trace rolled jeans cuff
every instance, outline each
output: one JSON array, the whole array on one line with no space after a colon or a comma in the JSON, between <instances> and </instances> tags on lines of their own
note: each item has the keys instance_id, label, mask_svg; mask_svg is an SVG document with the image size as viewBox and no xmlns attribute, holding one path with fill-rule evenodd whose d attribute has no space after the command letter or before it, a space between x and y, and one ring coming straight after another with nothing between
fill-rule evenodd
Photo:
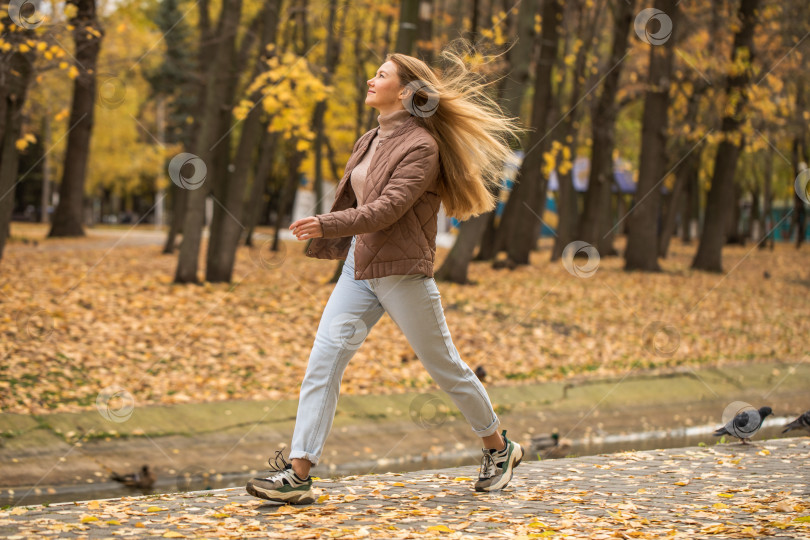
<instances>
[{"instance_id":1,"label":"rolled jeans cuff","mask_svg":"<svg viewBox=\"0 0 810 540\"><path fill-rule=\"evenodd\" d=\"M312 464L313 467L318 464L319 458L315 454L309 453L305 451L295 450L291 450L289 456L289 460L296 459L305 459L309 460Z\"/></svg>"},{"instance_id":2,"label":"rolled jeans cuff","mask_svg":"<svg viewBox=\"0 0 810 540\"><path fill-rule=\"evenodd\" d=\"M500 426L500 422L498 417L496 416L493 422L487 427L481 430L472 430L480 437L485 437L491 435L497 432L497 431Z\"/></svg>"}]
</instances>

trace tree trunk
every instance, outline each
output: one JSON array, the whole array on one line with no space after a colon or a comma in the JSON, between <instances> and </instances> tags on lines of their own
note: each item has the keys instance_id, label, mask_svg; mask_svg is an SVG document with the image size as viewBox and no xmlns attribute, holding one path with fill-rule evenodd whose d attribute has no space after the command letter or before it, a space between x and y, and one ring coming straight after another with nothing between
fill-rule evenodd
<instances>
[{"instance_id":1,"label":"tree trunk","mask_svg":"<svg viewBox=\"0 0 810 540\"><path fill-rule=\"evenodd\" d=\"M642 130L642 143L639 166L639 178L636 190L633 207L628 216L628 225L629 231L625 256L625 270L660 271L658 263L658 241L660 217L660 186L666 173L666 133L670 100L669 91L672 68L672 59L675 42L674 36L670 36L666 43L657 45L650 45L649 71L648 88L645 95ZM672 18L673 28L677 28L677 19L678 11L677 0L656 0L655 7Z\"/></svg>"},{"instance_id":2,"label":"tree trunk","mask_svg":"<svg viewBox=\"0 0 810 540\"><path fill-rule=\"evenodd\" d=\"M692 164L699 165L699 160L691 160L691 154L675 172L676 176L672 191L669 196L669 201L663 212L662 225L658 241L658 257L663 258L667 257L669 245L675 229L676 218L682 205L682 200L683 188L691 171L687 170L687 166Z\"/></svg>"},{"instance_id":3,"label":"tree trunk","mask_svg":"<svg viewBox=\"0 0 810 540\"><path fill-rule=\"evenodd\" d=\"M224 187L222 212L228 215L221 217L217 227L211 227L211 237L207 254L206 280L213 282L231 282L240 234L247 228L242 223L248 177L261 136L261 116L264 110L259 106L251 108L243 122L241 135L235 158L235 168L229 180ZM255 79L267 70L267 60L276 53L267 52L267 44L275 43L281 4L281 0L271 0L264 4L262 15L263 23L259 50L251 81ZM256 90L249 98L252 103L257 103L263 98L261 90Z\"/></svg>"},{"instance_id":4,"label":"tree trunk","mask_svg":"<svg viewBox=\"0 0 810 540\"><path fill-rule=\"evenodd\" d=\"M729 202L730 209L727 213L727 220L725 226L726 229L725 236L727 244L744 244L744 239L741 233L740 228L741 208L742 190L738 183L732 181L732 196Z\"/></svg>"},{"instance_id":5,"label":"tree trunk","mask_svg":"<svg viewBox=\"0 0 810 540\"><path fill-rule=\"evenodd\" d=\"M164 0L160 4L155 23L164 36L166 49L162 62L155 71L147 76L153 92L159 100L168 102L165 140L171 143L180 143L182 148L188 149L192 147L192 125L186 122L187 117L198 117L203 109L204 89L204 77L199 76L199 65L205 65L208 59L202 46L196 52L198 57L195 63L190 28L182 21L178 22L183 15L178 6L178 0ZM170 221L163 250L164 255L174 253L178 235L182 234L182 226L185 214L186 198L187 191L178 187L174 182L170 182L167 193L171 206ZM200 34L207 37L209 32L207 12L207 0L202 0L200 4Z\"/></svg>"},{"instance_id":6,"label":"tree trunk","mask_svg":"<svg viewBox=\"0 0 810 540\"><path fill-rule=\"evenodd\" d=\"M399 27L395 50L400 53L408 55L412 55L416 39L419 7L419 0L401 0L400 5L400 14Z\"/></svg>"},{"instance_id":7,"label":"tree trunk","mask_svg":"<svg viewBox=\"0 0 810 540\"><path fill-rule=\"evenodd\" d=\"M241 213L248 166L258 140L257 128L254 121L246 130L247 122L243 123L242 134L244 141L237 142L236 155L232 158L232 138L236 133L232 110L236 102L236 90L242 75L267 18L268 9L263 9L254 17L237 48L235 41L231 50L232 58L227 64L229 68L219 76L226 80L225 91L221 98L218 122L222 133L214 142L211 148L213 155L213 171L209 171L211 195L214 205L209 229L209 238L206 256L206 280L217 282L228 281L222 278L230 272L225 269L229 256L223 254L233 248L235 256L239 233L228 230L234 225L244 230ZM267 51L259 48L257 58L267 58ZM257 64L252 72L254 76L265 67ZM257 106L249 112L259 115L261 110ZM252 96L255 104L260 94L256 93ZM237 172L241 175L241 186L236 177ZM236 194L240 186L241 192Z\"/></svg>"},{"instance_id":8,"label":"tree trunk","mask_svg":"<svg viewBox=\"0 0 810 540\"><path fill-rule=\"evenodd\" d=\"M271 171L277 135L268 131L268 124L262 124L262 141L260 145L259 157L250 191L250 195L245 203L245 224L247 228L244 237L244 245L253 247L253 233L258 222L261 210L265 205L264 196L268 182L268 177Z\"/></svg>"},{"instance_id":9,"label":"tree trunk","mask_svg":"<svg viewBox=\"0 0 810 540\"><path fill-rule=\"evenodd\" d=\"M323 213L323 173L322 169L323 161L323 150L325 143L325 115L328 103L326 99L317 103L314 111L312 123L315 134L314 155L315 169L314 182L316 205L313 210L315 215ZM327 39L327 49L325 61L324 82L327 86L331 85L339 59L341 51L341 44L343 40L342 31L335 33L335 19L337 12L337 0L330 0L330 21ZM345 20L338 26L345 29ZM343 17L349 10L344 6Z\"/></svg>"},{"instance_id":10,"label":"tree trunk","mask_svg":"<svg viewBox=\"0 0 810 540\"><path fill-rule=\"evenodd\" d=\"M629 31L633 20L635 2L616 0L613 9L614 29L611 53L608 66L609 71L606 75L592 115L592 152L588 188L585 196L584 207L578 226L578 238L596 247L602 257L614 252L610 231L612 227L611 194L614 183L613 157L615 126L618 109L616 98L624 58L627 53Z\"/></svg>"},{"instance_id":11,"label":"tree trunk","mask_svg":"<svg viewBox=\"0 0 810 540\"><path fill-rule=\"evenodd\" d=\"M392 35L392 28L394 23L394 19L393 15L389 15L386 19L386 30L383 39L384 47L380 58L385 58L391 47ZM375 125L375 121L377 117L377 111L373 108L369 107L366 122L366 131L371 130ZM365 100L365 85L364 88L364 95L363 99Z\"/></svg>"},{"instance_id":12,"label":"tree trunk","mask_svg":"<svg viewBox=\"0 0 810 540\"><path fill-rule=\"evenodd\" d=\"M529 68L534 38L534 23L535 1L525 0L519 6L517 29L518 35L517 42L509 52L507 56L511 70L509 76L503 79L500 103L510 117L520 117L529 77ZM492 225L495 214L494 210L461 223L458 235L453 247L437 273L437 279L459 283L467 283L467 269L476 246L480 244L479 258L491 246L494 235L490 234L487 238L483 238L485 231L494 231ZM514 148L520 147L520 141L513 141Z\"/></svg>"},{"instance_id":13,"label":"tree trunk","mask_svg":"<svg viewBox=\"0 0 810 540\"><path fill-rule=\"evenodd\" d=\"M679 165L675 165L675 173L676 177L669 203L665 209L658 244L658 256L666 259L671 238L674 233L676 217L683 207L682 200L682 195L691 178L698 175L703 148L694 148L688 137L684 139L674 152L674 156L685 156ZM696 125L701 97L709 85L703 85L698 86L692 85L695 89L689 99L687 110L683 123L687 125ZM684 222L684 227L689 225Z\"/></svg>"},{"instance_id":14,"label":"tree trunk","mask_svg":"<svg viewBox=\"0 0 810 540\"><path fill-rule=\"evenodd\" d=\"M451 40L463 36L463 27L464 7L466 4L466 0L454 0L454 5L451 16L451 21L448 27L448 38Z\"/></svg>"},{"instance_id":15,"label":"tree trunk","mask_svg":"<svg viewBox=\"0 0 810 540\"><path fill-rule=\"evenodd\" d=\"M216 34L218 46L215 51L206 74L205 104L195 146L197 155L211 172L214 167L214 146L221 136L220 109L231 104L225 102L229 80L221 75L228 71L228 65L233 57L237 28L241 14L242 0L225 0L221 12ZM202 186L189 192L187 198L186 214L183 226L183 237L175 277L175 283L198 283L199 279L197 275L199 254L204 222L205 200L211 189L212 179L207 178Z\"/></svg>"},{"instance_id":16,"label":"tree trunk","mask_svg":"<svg viewBox=\"0 0 810 540\"><path fill-rule=\"evenodd\" d=\"M799 196L795 191L793 197L794 204L792 217L790 231L796 230L796 240L795 244L796 250L800 248L804 241L806 230L806 220L805 203ZM802 161L801 158L802 153L801 149L805 144L798 138L793 141L793 153L794 178L798 176L803 169L801 166ZM807 162L804 162L804 168L807 167Z\"/></svg>"},{"instance_id":17,"label":"tree trunk","mask_svg":"<svg viewBox=\"0 0 810 540\"><path fill-rule=\"evenodd\" d=\"M557 172L559 188L557 209L558 221L557 231L550 261L558 260L566 246L577 239L578 197L573 184L573 163L576 159L578 132L577 128L583 108L578 107L579 102L583 99L584 83L587 79L586 72L587 60L591 52L595 35L599 25L601 9L591 8L592 16L591 20L586 22L586 5L579 3L578 27L573 39L578 39L582 35L582 45L577 52L572 78L570 99L567 114L560 110L560 114L564 118L558 128L559 134L554 136L568 151L572 164L566 173Z\"/></svg>"},{"instance_id":18,"label":"tree trunk","mask_svg":"<svg viewBox=\"0 0 810 540\"><path fill-rule=\"evenodd\" d=\"M477 42L479 35L479 22L480 0L472 0L467 4L470 8L470 18L471 24L470 28L465 35L466 39L475 44Z\"/></svg>"},{"instance_id":19,"label":"tree trunk","mask_svg":"<svg viewBox=\"0 0 810 540\"><path fill-rule=\"evenodd\" d=\"M722 132L725 137L718 146L711 186L707 199L704 222L698 250L692 264L692 268L715 272L722 272L722 248L725 241L724 235L730 201L733 195L733 186L735 173L742 142L742 133L738 130L742 121L740 117L746 101L744 88L749 82L751 69L747 68L741 72L728 76L726 84L727 100L735 99L734 110L731 115L724 115L722 122ZM732 64L747 50L749 54L748 62L753 61L753 34L757 19L758 0L741 0L739 10L740 30L735 34L732 52ZM739 137L739 141L730 140L729 137Z\"/></svg>"},{"instance_id":20,"label":"tree trunk","mask_svg":"<svg viewBox=\"0 0 810 540\"><path fill-rule=\"evenodd\" d=\"M365 71L367 63L371 61L371 56L374 51L366 45L369 43L375 43L377 39L376 34L381 14L380 10L374 10L374 19L370 25L371 31L367 42L363 32L363 25L358 26L354 31L353 50L352 54L355 59L355 83L357 91L355 102L356 114L355 139L360 138L364 132L366 121L365 119L368 113L373 112L373 107L367 112L365 102L368 87L367 85L368 75ZM390 27L391 16L388 16L389 26Z\"/></svg>"},{"instance_id":21,"label":"tree trunk","mask_svg":"<svg viewBox=\"0 0 810 540\"><path fill-rule=\"evenodd\" d=\"M40 222L44 224L50 223L50 218L48 214L48 209L51 203L51 195L52 185L50 172L51 170L51 157L49 152L45 152L43 156L41 205ZM42 138L43 148L50 148L52 138L51 131L51 117L49 111L45 111L42 120Z\"/></svg>"},{"instance_id":22,"label":"tree trunk","mask_svg":"<svg viewBox=\"0 0 810 540\"><path fill-rule=\"evenodd\" d=\"M462 284L468 284L468 268L474 251L490 217L489 212L471 218L461 223L459 233L446 259L435 274L435 279L441 281L447 281Z\"/></svg>"},{"instance_id":23,"label":"tree trunk","mask_svg":"<svg viewBox=\"0 0 810 540\"><path fill-rule=\"evenodd\" d=\"M699 221L699 211L700 195L699 178L698 169L691 176L687 178L686 189L686 194L682 220L684 224L682 231L682 242L689 243L693 240L692 230L697 230Z\"/></svg>"},{"instance_id":24,"label":"tree trunk","mask_svg":"<svg viewBox=\"0 0 810 540\"><path fill-rule=\"evenodd\" d=\"M31 81L35 54L32 48L26 53L19 52L18 46L34 36L34 31L30 29L18 29L5 33L6 42L12 45L14 51L6 57L6 61L0 67L0 121L0 259L2 259L6 242L9 236L11 216L13 212L15 187L18 182L19 153L15 143L20 137L23 120L22 110L26 100L28 88ZM0 19L6 28L15 24L8 16Z\"/></svg>"},{"instance_id":25,"label":"tree trunk","mask_svg":"<svg viewBox=\"0 0 810 540\"><path fill-rule=\"evenodd\" d=\"M486 223L481 237L479 253L471 260L476 261L488 261L493 260L498 252L496 244L498 232L498 227L502 221L502 216L497 216L496 211L494 210L488 214L489 218Z\"/></svg>"},{"instance_id":26,"label":"tree trunk","mask_svg":"<svg viewBox=\"0 0 810 540\"><path fill-rule=\"evenodd\" d=\"M188 190L179 188L173 181L169 186L169 191L172 201L172 214L169 228L163 250L163 254L170 254L174 253L177 235L182 233L182 225L184 221Z\"/></svg>"},{"instance_id":27,"label":"tree trunk","mask_svg":"<svg viewBox=\"0 0 810 540\"><path fill-rule=\"evenodd\" d=\"M798 177L802 170L808 166L808 148L806 136L806 128L800 128L798 133L794 138L792 146L792 158L794 178ZM793 200L794 202L794 214L791 223L790 230L796 229L796 242L795 246L798 250L805 240L806 228L806 219L805 204L803 200L798 194L794 192ZM799 75L796 86L795 111L800 112L806 112L803 75Z\"/></svg>"},{"instance_id":28,"label":"tree trunk","mask_svg":"<svg viewBox=\"0 0 810 540\"><path fill-rule=\"evenodd\" d=\"M558 17L563 13L559 0L548 0L543 2L542 20L541 50L535 77L534 99L531 126L535 129L531 134L527 151L521 165L517 181L511 192L498 228L495 241L495 253L505 248L512 264L529 264L529 253L533 250L536 237L536 230L541 227L537 216L541 216L545 208L546 180L542 175L543 155L549 144L547 138L548 118L553 113L552 70L556 60L559 44Z\"/></svg>"},{"instance_id":29,"label":"tree trunk","mask_svg":"<svg viewBox=\"0 0 810 540\"><path fill-rule=\"evenodd\" d=\"M303 159L303 153L295 149L297 139L293 137L288 141L287 154L289 157L289 162L287 167L288 173L285 183L278 197L278 201L272 250L277 251L279 247L279 233L282 226L284 226L288 207L294 202L299 183L300 166Z\"/></svg>"},{"instance_id":30,"label":"tree trunk","mask_svg":"<svg viewBox=\"0 0 810 540\"><path fill-rule=\"evenodd\" d=\"M759 248L763 249L768 245L772 251L774 248L774 236L771 230L772 222L772 187L773 165L773 156L774 152L773 148L769 146L766 150L765 159L763 181L763 195L762 210L760 214L760 223L761 237L759 240Z\"/></svg>"},{"instance_id":31,"label":"tree trunk","mask_svg":"<svg viewBox=\"0 0 810 540\"><path fill-rule=\"evenodd\" d=\"M96 88L97 61L104 33L97 19L95 0L72 0L68 3L77 6L76 16L70 21L74 28L75 56L78 75L74 81L73 96L69 124L69 129L61 183L59 203L55 211L49 237L83 236L84 189L87 163L89 156L91 134L93 125Z\"/></svg>"},{"instance_id":32,"label":"tree trunk","mask_svg":"<svg viewBox=\"0 0 810 540\"><path fill-rule=\"evenodd\" d=\"M433 24L434 0L420 0L418 11L418 22L416 48L416 56L428 64L432 64L433 60Z\"/></svg>"}]
</instances>

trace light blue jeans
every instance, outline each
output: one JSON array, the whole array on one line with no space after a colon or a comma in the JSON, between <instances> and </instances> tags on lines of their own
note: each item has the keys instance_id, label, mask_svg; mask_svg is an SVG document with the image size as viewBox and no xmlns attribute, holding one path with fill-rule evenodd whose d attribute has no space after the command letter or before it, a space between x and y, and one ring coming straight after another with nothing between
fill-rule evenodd
<instances>
[{"instance_id":1,"label":"light blue jeans","mask_svg":"<svg viewBox=\"0 0 810 540\"><path fill-rule=\"evenodd\" d=\"M322 314L301 387L296 421L289 458L305 458L317 466L326 439L331 430L339 395L341 381L345 368L372 328L386 311L402 331L432 378L449 396L467 420L476 434L482 437L494 434L500 425L484 387L471 369L461 358L453 343L445 320L438 288L434 279L423 274L397 275L361 280L354 279L354 236L340 276Z\"/></svg>"}]
</instances>

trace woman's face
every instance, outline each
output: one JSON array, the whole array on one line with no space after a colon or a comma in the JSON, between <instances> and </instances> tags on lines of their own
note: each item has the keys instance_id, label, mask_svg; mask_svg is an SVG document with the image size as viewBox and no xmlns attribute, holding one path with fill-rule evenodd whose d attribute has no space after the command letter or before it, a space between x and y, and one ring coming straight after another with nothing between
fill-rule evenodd
<instances>
[{"instance_id":1,"label":"woman's face","mask_svg":"<svg viewBox=\"0 0 810 540\"><path fill-rule=\"evenodd\" d=\"M390 60L381 65L373 78L367 81L369 88L365 102L368 105L382 111L389 110L402 107L401 103L403 86L400 83L395 64Z\"/></svg>"}]
</instances>

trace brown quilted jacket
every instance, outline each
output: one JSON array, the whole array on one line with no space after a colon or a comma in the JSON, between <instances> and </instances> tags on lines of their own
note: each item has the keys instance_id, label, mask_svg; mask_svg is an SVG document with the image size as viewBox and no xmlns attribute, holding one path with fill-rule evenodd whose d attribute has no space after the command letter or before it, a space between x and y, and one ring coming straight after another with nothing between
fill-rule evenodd
<instances>
[{"instance_id":1,"label":"brown quilted jacket","mask_svg":"<svg viewBox=\"0 0 810 540\"><path fill-rule=\"evenodd\" d=\"M436 249L437 217L441 201L437 189L440 171L438 146L431 134L417 123L416 117L412 115L394 129L390 136L379 142L367 172L364 204L358 207L357 199L350 182L351 171L361 160L379 127L370 130L356 141L342 178L336 189L335 200L329 213L318 215L324 234L323 238L314 238L307 244L306 255L314 258L327 259L347 259L352 236L356 236L354 274L355 279L370 279L393 275L422 274L432 278Z\"/></svg>"}]
</instances>

